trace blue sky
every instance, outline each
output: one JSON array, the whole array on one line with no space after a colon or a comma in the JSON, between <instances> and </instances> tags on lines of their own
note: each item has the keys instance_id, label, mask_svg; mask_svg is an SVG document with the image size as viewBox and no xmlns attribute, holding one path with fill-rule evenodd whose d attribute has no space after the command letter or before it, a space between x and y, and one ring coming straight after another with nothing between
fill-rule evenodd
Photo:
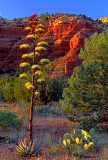
<instances>
[{"instance_id":1,"label":"blue sky","mask_svg":"<svg viewBox=\"0 0 108 160\"><path fill-rule=\"evenodd\" d=\"M108 16L108 0L0 0L0 16L1 16L8 19L21 18L28 16L35 13L38 15L39 15L42 13L48 12L49 13L55 13L57 12L75 14L84 14L88 17L90 17L93 19L102 18L100 17Z\"/></svg>"}]
</instances>

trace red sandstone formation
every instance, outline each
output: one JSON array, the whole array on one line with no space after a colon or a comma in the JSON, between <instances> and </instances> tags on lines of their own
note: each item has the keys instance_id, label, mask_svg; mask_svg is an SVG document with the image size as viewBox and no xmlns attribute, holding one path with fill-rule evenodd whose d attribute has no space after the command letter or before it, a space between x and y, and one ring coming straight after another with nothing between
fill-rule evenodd
<instances>
[{"instance_id":1,"label":"red sandstone formation","mask_svg":"<svg viewBox=\"0 0 108 160\"><path fill-rule=\"evenodd\" d=\"M43 23L45 27L45 32L43 36L39 39L47 41L49 44L47 50L40 58L44 57L48 57L51 61L55 60L52 62L53 66L53 74L58 72L58 69L60 73L60 68L62 68L61 71L62 71L67 75L71 75L74 68L75 67L81 64L82 60L79 59L78 56L80 50L84 45L84 39L87 38L95 32L99 33L106 30L106 26L102 24L97 23L99 22L92 21L86 18L78 19L77 15L76 17L67 17L65 18L61 17L55 20L46 20L40 22ZM27 41L25 41L25 35L23 32L24 24L17 25L9 24L11 25L6 25L0 24L0 69L6 70L8 67L16 69L18 70L21 59L21 55L25 53L19 49L19 45L23 43L27 43ZM33 50L32 49L28 51L29 52ZM36 61L39 61L38 57Z\"/></svg>"}]
</instances>

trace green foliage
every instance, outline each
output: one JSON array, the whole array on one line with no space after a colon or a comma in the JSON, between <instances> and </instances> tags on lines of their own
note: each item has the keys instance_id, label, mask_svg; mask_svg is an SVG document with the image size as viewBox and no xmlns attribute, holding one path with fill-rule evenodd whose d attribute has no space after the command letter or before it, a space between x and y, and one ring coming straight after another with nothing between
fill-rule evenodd
<instances>
[{"instance_id":1,"label":"green foliage","mask_svg":"<svg viewBox=\"0 0 108 160\"><path fill-rule=\"evenodd\" d=\"M41 88L41 85L39 89L40 93L40 101L47 103L47 102L52 101L58 101L61 97L62 99L62 94L63 86L61 80L57 79L54 79L46 78L45 82Z\"/></svg>"},{"instance_id":2,"label":"green foliage","mask_svg":"<svg viewBox=\"0 0 108 160\"><path fill-rule=\"evenodd\" d=\"M43 107L39 107L35 109L35 113L42 116L47 116L51 117L62 116L63 115L59 109L52 108L49 106L41 106Z\"/></svg>"},{"instance_id":3,"label":"green foliage","mask_svg":"<svg viewBox=\"0 0 108 160\"><path fill-rule=\"evenodd\" d=\"M15 102L14 91L13 89L14 85L13 81L11 82L9 82L6 89L5 89L4 93L4 97L7 101L7 103L10 103L8 104L13 103Z\"/></svg>"},{"instance_id":4,"label":"green foliage","mask_svg":"<svg viewBox=\"0 0 108 160\"><path fill-rule=\"evenodd\" d=\"M97 126L98 123L107 121L107 116L108 112L107 108L108 104L107 93L108 95L108 65L107 61L108 57L108 31L107 29L106 34L102 33L98 35L99 34L95 33L87 39L85 39L85 41L84 50L81 49L79 56L80 58L84 59L82 66L79 66L75 68L73 73L71 77L68 80L68 87L64 89L63 94L63 100L61 100L63 112L68 115L71 115L71 119L80 122L81 126L85 129L89 130L91 128L95 126Z\"/></svg>"},{"instance_id":5,"label":"green foliage","mask_svg":"<svg viewBox=\"0 0 108 160\"><path fill-rule=\"evenodd\" d=\"M85 154L87 150L89 151L93 151L95 149L102 149L103 146L101 144L101 147L99 142L103 137L104 139L104 135L95 136L97 135L95 135L95 131L93 128L88 132L84 130L80 129L76 130L78 131L72 130L74 131L70 133L66 133L62 136L64 137L59 139L59 149L61 145L63 148L68 150L73 153L77 153L80 156ZM57 144L54 144L53 147L57 148L58 146Z\"/></svg>"},{"instance_id":6,"label":"green foliage","mask_svg":"<svg viewBox=\"0 0 108 160\"><path fill-rule=\"evenodd\" d=\"M11 127L20 127L22 125L23 121L23 119L18 119L18 117L13 113L7 110L3 111L0 111L0 126L4 128Z\"/></svg>"},{"instance_id":7,"label":"green foliage","mask_svg":"<svg viewBox=\"0 0 108 160\"><path fill-rule=\"evenodd\" d=\"M30 157L37 156L41 153L42 150L41 145L38 144L38 141L33 142L35 141L27 141L25 138L22 142L22 139L18 144L16 148L16 152L18 156L26 157Z\"/></svg>"}]
</instances>

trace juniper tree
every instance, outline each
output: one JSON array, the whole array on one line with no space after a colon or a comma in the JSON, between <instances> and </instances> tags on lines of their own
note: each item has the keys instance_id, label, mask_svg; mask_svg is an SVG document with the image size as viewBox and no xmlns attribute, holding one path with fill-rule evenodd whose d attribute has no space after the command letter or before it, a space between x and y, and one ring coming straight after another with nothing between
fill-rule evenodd
<instances>
[{"instance_id":1,"label":"juniper tree","mask_svg":"<svg viewBox=\"0 0 108 160\"><path fill-rule=\"evenodd\" d=\"M29 61L23 62L20 65L21 68L22 66L24 72L25 71L30 70L32 75L32 77L31 81L27 81L28 76L26 72L20 74L19 78L24 79L25 79L25 86L29 91L30 89L31 95L31 101L30 110L29 127L29 138L30 142L32 140L32 136L33 120L33 114L34 98L38 99L37 98L41 95L40 94L38 90L38 86L42 84L45 80L44 76L43 78L43 73L41 71L41 66L37 63L39 62L35 62L36 57L40 56L41 53L45 51L46 51L46 47L48 46L48 43L44 41L40 41L39 43L36 43L36 41L41 35L44 31L44 26L41 24L39 24L38 19L36 16L36 14L33 14L33 15L29 17L29 20L28 25L29 26L25 27L24 32L30 33L26 36L27 37L25 39L30 42L29 43L20 45L20 49L25 50L29 49L31 46L32 43L33 45L33 52L32 52L28 54L24 54L22 55L22 59L32 59L32 65L29 65L31 64L27 62ZM43 66L43 64L48 64L50 61L47 59L41 59L40 62ZM35 86L35 77L37 82Z\"/></svg>"}]
</instances>

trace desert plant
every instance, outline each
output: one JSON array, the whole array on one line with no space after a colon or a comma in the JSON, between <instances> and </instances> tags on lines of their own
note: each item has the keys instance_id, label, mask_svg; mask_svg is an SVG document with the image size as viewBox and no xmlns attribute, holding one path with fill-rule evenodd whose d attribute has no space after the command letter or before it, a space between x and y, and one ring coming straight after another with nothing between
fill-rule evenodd
<instances>
[{"instance_id":1,"label":"desert plant","mask_svg":"<svg viewBox=\"0 0 108 160\"><path fill-rule=\"evenodd\" d=\"M100 142L99 144L100 139L104 138L104 135L102 134L98 136L95 135L95 130L93 128L88 132L84 130L80 129L76 130L78 131L72 130L74 131L70 133L66 133L62 136L64 137L59 139L59 144L61 145L57 145L55 144L52 146L58 147L62 146L65 149L67 149L73 153L80 155L82 155L84 153L85 155L86 151L91 151L95 149L96 149L96 151L100 149L102 149L103 146L101 145L100 147Z\"/></svg>"},{"instance_id":2,"label":"desert plant","mask_svg":"<svg viewBox=\"0 0 108 160\"><path fill-rule=\"evenodd\" d=\"M0 111L0 126L4 128L13 127L20 127L22 125L23 121L22 117L20 120L14 113L13 113L7 110L3 111Z\"/></svg>"},{"instance_id":3,"label":"desert plant","mask_svg":"<svg viewBox=\"0 0 108 160\"><path fill-rule=\"evenodd\" d=\"M25 139L23 141L21 140L16 147L16 153L18 156L22 156L27 157L28 156L29 157L33 156L37 156L41 153L42 149L41 145L38 144L38 141L29 141Z\"/></svg>"},{"instance_id":4,"label":"desert plant","mask_svg":"<svg viewBox=\"0 0 108 160\"><path fill-rule=\"evenodd\" d=\"M69 79L68 78L68 83L66 88L64 88L63 95L63 100L61 100L62 108L64 113L72 116L72 120L77 121L82 125L84 124L83 129L85 129L89 130L93 127L93 123L98 126L98 123L105 122L107 121L107 116L108 112L107 108L108 104L108 100L107 96L108 92L108 63L106 59L108 59L108 30L106 30L106 33L95 33L87 39L85 39L84 47L85 48L80 50L79 58L83 59L84 60L81 66L76 67L73 72L73 73ZM87 128L84 128L87 120L89 124ZM103 113L105 114L100 114Z\"/></svg>"},{"instance_id":5,"label":"desert plant","mask_svg":"<svg viewBox=\"0 0 108 160\"><path fill-rule=\"evenodd\" d=\"M45 51L47 46L48 46L48 43L43 41L39 42L36 46L36 41L39 37L44 31L44 26L42 24L38 24L38 17L37 19L36 14L34 14L30 17L29 18L28 27L25 28L24 31L30 33L30 34L26 36L26 40L30 41L32 43L28 44L24 44L20 45L20 49L25 50L30 48L30 44L33 43L34 49L33 48L33 53L25 54L22 55L22 59L32 59L32 64L30 67L30 63L26 62L22 62L20 65L20 68L21 66L26 73L26 70L30 69L32 76L32 80L29 82L27 81L28 77L29 76L25 73L22 74L18 77L21 79L25 79L26 84L25 85L26 88L30 91L31 95L31 102L30 111L29 128L29 139L31 142L32 138L32 130L33 122L32 124L33 117L33 113L34 97L37 98L38 98L40 94L38 90L38 86L44 82L45 80L45 78L40 76L44 76L41 74L39 74L40 69L41 71L41 66L39 65L35 62L35 58L41 54L41 53ZM41 60L42 64L44 63L42 62L49 63L49 60L45 59L47 60ZM35 78L36 80L36 86L35 83ZM38 70L38 75L37 73Z\"/></svg>"}]
</instances>

